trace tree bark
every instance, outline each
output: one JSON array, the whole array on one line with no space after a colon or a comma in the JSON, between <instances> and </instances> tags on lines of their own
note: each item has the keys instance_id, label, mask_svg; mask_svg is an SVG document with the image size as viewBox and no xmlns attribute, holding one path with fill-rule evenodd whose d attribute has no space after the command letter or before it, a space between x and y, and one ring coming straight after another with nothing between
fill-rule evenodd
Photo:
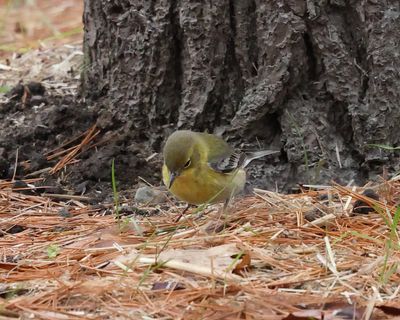
<instances>
[{"instance_id":1,"label":"tree bark","mask_svg":"<svg viewBox=\"0 0 400 320\"><path fill-rule=\"evenodd\" d=\"M118 143L123 143L128 151L139 147L144 152L135 154L142 157L161 150L164 139L175 129L184 128L221 134L235 146L249 149L262 148L281 148L281 158L261 161L250 170L258 185L286 190L300 183L326 183L333 179L346 184L352 179L360 184L381 174L383 165L390 171L399 170L397 152L367 146L371 144L399 145L400 136L396 130L400 122L400 5L398 0L379 1L313 0L258 1L252 0L195 1L191 0L172 1L85 0L84 19L85 28L84 45L85 61L82 85L84 95L100 108L99 125L106 130L118 130L122 133ZM143 162L139 161L129 172L128 179L138 174Z\"/></svg>"}]
</instances>

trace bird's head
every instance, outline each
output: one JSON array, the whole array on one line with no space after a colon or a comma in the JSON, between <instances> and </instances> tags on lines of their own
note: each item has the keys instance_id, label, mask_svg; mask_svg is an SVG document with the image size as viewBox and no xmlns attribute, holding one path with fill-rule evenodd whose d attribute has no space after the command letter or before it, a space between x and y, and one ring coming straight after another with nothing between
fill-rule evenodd
<instances>
[{"instance_id":1,"label":"bird's head","mask_svg":"<svg viewBox=\"0 0 400 320\"><path fill-rule=\"evenodd\" d=\"M184 130L174 132L169 138L168 138L163 151L164 158L164 162L169 171L170 175L169 188L171 187L175 179L180 175L186 170L190 168L199 159L199 155L196 146L197 141L195 136L193 132Z\"/></svg>"}]
</instances>

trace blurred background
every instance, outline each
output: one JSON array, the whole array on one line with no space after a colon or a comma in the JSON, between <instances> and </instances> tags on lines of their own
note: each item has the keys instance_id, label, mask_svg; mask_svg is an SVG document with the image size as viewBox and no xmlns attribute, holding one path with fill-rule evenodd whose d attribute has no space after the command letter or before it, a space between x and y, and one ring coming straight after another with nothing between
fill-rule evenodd
<instances>
[{"instance_id":1,"label":"blurred background","mask_svg":"<svg viewBox=\"0 0 400 320\"><path fill-rule=\"evenodd\" d=\"M25 53L33 49L46 49L52 46L67 43L77 43L82 41L83 27L82 22L83 0L0 0L0 63L4 63L4 59L16 53Z\"/></svg>"}]
</instances>

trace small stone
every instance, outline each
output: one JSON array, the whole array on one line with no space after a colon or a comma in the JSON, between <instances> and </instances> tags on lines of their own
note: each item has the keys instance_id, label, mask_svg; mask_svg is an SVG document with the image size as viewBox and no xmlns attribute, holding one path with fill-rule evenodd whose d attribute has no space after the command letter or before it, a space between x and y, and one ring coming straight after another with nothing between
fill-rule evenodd
<instances>
[{"instance_id":1,"label":"small stone","mask_svg":"<svg viewBox=\"0 0 400 320\"><path fill-rule=\"evenodd\" d=\"M44 95L46 90L44 86L41 83L37 82L31 82L27 84L27 86L31 94L34 95L42 96Z\"/></svg>"},{"instance_id":2,"label":"small stone","mask_svg":"<svg viewBox=\"0 0 400 320\"><path fill-rule=\"evenodd\" d=\"M27 229L22 226L18 225L15 225L13 226L7 230L6 231L7 233L14 234L19 233L25 230L25 229Z\"/></svg>"},{"instance_id":3,"label":"small stone","mask_svg":"<svg viewBox=\"0 0 400 320\"><path fill-rule=\"evenodd\" d=\"M88 181L83 181L83 182L77 185L76 186L74 190L74 194L80 195L84 195L86 193L88 185Z\"/></svg>"},{"instance_id":4,"label":"small stone","mask_svg":"<svg viewBox=\"0 0 400 320\"><path fill-rule=\"evenodd\" d=\"M162 191L156 189L149 186L144 186L137 189L134 199L137 203L146 204L158 204L162 203L166 201L166 198Z\"/></svg>"},{"instance_id":5,"label":"small stone","mask_svg":"<svg viewBox=\"0 0 400 320\"><path fill-rule=\"evenodd\" d=\"M40 95L35 95L31 97L30 101L30 105L33 106L40 106L42 104L46 104L47 102L46 98Z\"/></svg>"},{"instance_id":6,"label":"small stone","mask_svg":"<svg viewBox=\"0 0 400 320\"><path fill-rule=\"evenodd\" d=\"M64 207L62 208L58 211L59 216L66 218L68 218L72 216L70 212L69 212L67 208Z\"/></svg>"}]
</instances>

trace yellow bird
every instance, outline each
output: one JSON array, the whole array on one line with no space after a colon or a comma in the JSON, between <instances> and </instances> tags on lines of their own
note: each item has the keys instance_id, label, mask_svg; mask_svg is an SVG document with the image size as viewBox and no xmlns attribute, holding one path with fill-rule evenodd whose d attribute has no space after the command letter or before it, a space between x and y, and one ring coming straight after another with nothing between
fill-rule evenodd
<instances>
[{"instance_id":1,"label":"yellow bird","mask_svg":"<svg viewBox=\"0 0 400 320\"><path fill-rule=\"evenodd\" d=\"M231 198L243 189L246 181L246 174L244 168L253 160L268 155L279 153L279 151L266 150L249 153L237 153L221 138L211 134L194 132L187 130L181 130L173 133L167 140L163 151L164 159L164 164L162 169L163 181L170 191L178 198L190 204L199 205L224 201L228 202Z\"/></svg>"}]
</instances>

